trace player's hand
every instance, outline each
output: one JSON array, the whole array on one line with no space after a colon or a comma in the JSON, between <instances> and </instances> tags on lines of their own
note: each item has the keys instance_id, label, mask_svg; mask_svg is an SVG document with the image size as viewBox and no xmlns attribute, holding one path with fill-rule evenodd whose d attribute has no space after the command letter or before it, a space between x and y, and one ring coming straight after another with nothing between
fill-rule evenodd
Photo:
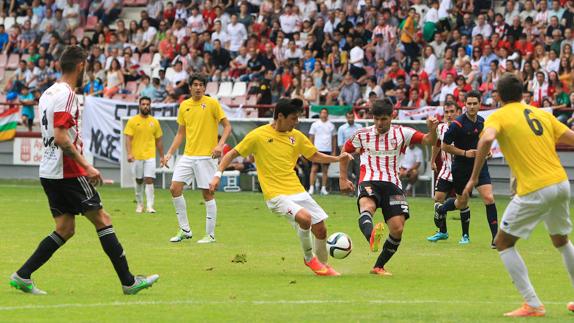
<instances>
[{"instance_id":1,"label":"player's hand","mask_svg":"<svg viewBox=\"0 0 574 323\"><path fill-rule=\"evenodd\" d=\"M474 187L476 186L477 182L475 179L471 178L467 183L465 187L461 196L461 202L466 203L468 202L470 194L471 194Z\"/></svg>"},{"instance_id":2,"label":"player's hand","mask_svg":"<svg viewBox=\"0 0 574 323\"><path fill-rule=\"evenodd\" d=\"M340 177L339 182L340 191L346 193L353 193L355 189L354 186L354 185L350 180L341 178Z\"/></svg>"},{"instance_id":3,"label":"player's hand","mask_svg":"<svg viewBox=\"0 0 574 323\"><path fill-rule=\"evenodd\" d=\"M431 164L431 168L433 171L434 172L438 171L437 170L437 167L436 162L433 161Z\"/></svg>"},{"instance_id":4,"label":"player's hand","mask_svg":"<svg viewBox=\"0 0 574 323\"><path fill-rule=\"evenodd\" d=\"M492 152L493 151L489 151L486 157L486 159L491 159L493 155Z\"/></svg>"},{"instance_id":5,"label":"player's hand","mask_svg":"<svg viewBox=\"0 0 574 323\"><path fill-rule=\"evenodd\" d=\"M346 152L342 152L338 157L339 162L340 161L345 159L350 161L354 159L354 157L350 154Z\"/></svg>"},{"instance_id":6,"label":"player's hand","mask_svg":"<svg viewBox=\"0 0 574 323\"><path fill-rule=\"evenodd\" d=\"M214 176L209 185L209 190L211 194L214 194L218 187L220 182L220 177L216 176Z\"/></svg>"},{"instance_id":7,"label":"player's hand","mask_svg":"<svg viewBox=\"0 0 574 323\"><path fill-rule=\"evenodd\" d=\"M86 170L89 181L93 186L97 186L102 184L103 181L101 175L100 171L98 170L94 167L90 165Z\"/></svg>"},{"instance_id":8,"label":"player's hand","mask_svg":"<svg viewBox=\"0 0 574 323\"><path fill-rule=\"evenodd\" d=\"M437 118L432 116L427 118L427 126L429 130L429 132L435 132L437 127L439 123Z\"/></svg>"},{"instance_id":9,"label":"player's hand","mask_svg":"<svg viewBox=\"0 0 574 323\"><path fill-rule=\"evenodd\" d=\"M213 149L212 154L212 158L215 159L219 158L223 156L223 152L224 146L219 144Z\"/></svg>"},{"instance_id":10,"label":"player's hand","mask_svg":"<svg viewBox=\"0 0 574 323\"><path fill-rule=\"evenodd\" d=\"M173 156L169 153L165 154L162 159L161 157L160 159L160 167L164 167L169 168L168 163L172 157Z\"/></svg>"},{"instance_id":11,"label":"player's hand","mask_svg":"<svg viewBox=\"0 0 574 323\"><path fill-rule=\"evenodd\" d=\"M472 150L467 150L465 156L467 158L475 158L476 156L477 150L475 149L470 149Z\"/></svg>"},{"instance_id":12,"label":"player's hand","mask_svg":"<svg viewBox=\"0 0 574 323\"><path fill-rule=\"evenodd\" d=\"M130 163L135 161L135 159L133 155L131 154L129 154L127 158L127 161Z\"/></svg>"}]
</instances>

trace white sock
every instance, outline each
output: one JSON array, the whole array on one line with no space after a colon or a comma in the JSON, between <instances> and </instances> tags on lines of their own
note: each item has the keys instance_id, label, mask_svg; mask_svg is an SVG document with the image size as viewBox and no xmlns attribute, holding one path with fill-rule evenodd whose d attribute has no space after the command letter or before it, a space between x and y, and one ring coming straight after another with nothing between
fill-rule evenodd
<instances>
[{"instance_id":1,"label":"white sock","mask_svg":"<svg viewBox=\"0 0 574 323\"><path fill-rule=\"evenodd\" d=\"M153 208L154 204L154 184L146 184L145 186L145 190L147 205L148 208Z\"/></svg>"},{"instance_id":2,"label":"white sock","mask_svg":"<svg viewBox=\"0 0 574 323\"><path fill-rule=\"evenodd\" d=\"M299 227L298 226L297 233L300 240L304 255L305 261L308 262L314 257L313 252L312 244L311 240L310 229L305 230Z\"/></svg>"},{"instance_id":3,"label":"white sock","mask_svg":"<svg viewBox=\"0 0 574 323\"><path fill-rule=\"evenodd\" d=\"M205 202L206 212L206 234L212 236L210 237L214 237L214 232L216 224L217 212L217 207L215 199L211 199L213 200L207 201Z\"/></svg>"},{"instance_id":4,"label":"white sock","mask_svg":"<svg viewBox=\"0 0 574 323\"><path fill-rule=\"evenodd\" d=\"M511 277L515 286L528 304L534 307L540 307L542 304L535 291L529 279L526 265L514 247L512 247L499 252L500 257Z\"/></svg>"},{"instance_id":5,"label":"white sock","mask_svg":"<svg viewBox=\"0 0 574 323\"><path fill-rule=\"evenodd\" d=\"M571 282L574 287L574 247L571 241L567 241L569 242L565 245L559 248L557 248L560 253L562 254L563 260L563 261L568 272L571 280Z\"/></svg>"},{"instance_id":6,"label":"white sock","mask_svg":"<svg viewBox=\"0 0 574 323\"><path fill-rule=\"evenodd\" d=\"M175 208L178 221L180 228L184 231L192 233L191 232L191 231L188 220L186 208L186 202L183 196L184 195L182 195L178 197L172 198L173 204Z\"/></svg>"},{"instance_id":7,"label":"white sock","mask_svg":"<svg viewBox=\"0 0 574 323\"><path fill-rule=\"evenodd\" d=\"M327 250L326 239L317 239L315 236L314 243L314 250L315 254L320 262L324 264L328 264L328 254Z\"/></svg>"},{"instance_id":8,"label":"white sock","mask_svg":"<svg viewBox=\"0 0 574 323\"><path fill-rule=\"evenodd\" d=\"M141 184L136 182L135 187L135 192L136 202L138 206L141 205L143 205L143 197L144 185L142 182Z\"/></svg>"}]
</instances>

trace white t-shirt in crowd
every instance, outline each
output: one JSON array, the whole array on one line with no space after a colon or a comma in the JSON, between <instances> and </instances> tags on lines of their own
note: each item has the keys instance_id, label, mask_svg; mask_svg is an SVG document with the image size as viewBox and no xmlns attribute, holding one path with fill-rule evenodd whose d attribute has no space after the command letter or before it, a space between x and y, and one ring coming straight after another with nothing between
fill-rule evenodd
<instances>
[{"instance_id":1,"label":"white t-shirt in crowd","mask_svg":"<svg viewBox=\"0 0 574 323\"><path fill-rule=\"evenodd\" d=\"M227 27L227 32L229 36L230 42L229 50L234 52L239 51L239 49L244 41L247 40L247 32L244 25L241 23L236 23L235 25L231 24L230 23Z\"/></svg>"},{"instance_id":2,"label":"white t-shirt in crowd","mask_svg":"<svg viewBox=\"0 0 574 323\"><path fill-rule=\"evenodd\" d=\"M423 160L423 153L421 148L417 146L413 146L415 147L413 148L408 147L405 152L405 154L402 160L401 165L402 168L410 169L411 168L417 163L421 163L419 167L422 166Z\"/></svg>"},{"instance_id":3,"label":"white t-shirt in crowd","mask_svg":"<svg viewBox=\"0 0 574 323\"><path fill-rule=\"evenodd\" d=\"M336 134L336 129L333 123L329 121L324 122L319 119L312 124L310 129L309 134L314 135L314 144L320 152L332 152L332 139Z\"/></svg>"}]
</instances>

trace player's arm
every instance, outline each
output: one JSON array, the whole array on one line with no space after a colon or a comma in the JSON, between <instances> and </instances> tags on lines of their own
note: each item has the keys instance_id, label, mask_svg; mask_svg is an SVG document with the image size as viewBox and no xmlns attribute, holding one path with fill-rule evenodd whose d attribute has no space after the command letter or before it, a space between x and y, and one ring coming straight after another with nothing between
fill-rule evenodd
<instances>
[{"instance_id":1,"label":"player's arm","mask_svg":"<svg viewBox=\"0 0 574 323\"><path fill-rule=\"evenodd\" d=\"M160 160L160 164L162 164L162 159L163 159L164 153L164 148L163 144L162 137L158 137L160 138L156 138L155 142L157 150L158 150L160 156L161 156ZM165 163L168 161L164 161L163 163Z\"/></svg>"},{"instance_id":2,"label":"player's arm","mask_svg":"<svg viewBox=\"0 0 574 323\"><path fill-rule=\"evenodd\" d=\"M220 182L220 179L222 174L225 170L230 165L232 161L240 155L238 151L235 149L233 149L224 155L220 162L218 167L218 171L215 174L209 185L209 189L212 194L214 193L218 186Z\"/></svg>"},{"instance_id":3,"label":"player's arm","mask_svg":"<svg viewBox=\"0 0 574 323\"><path fill-rule=\"evenodd\" d=\"M335 156L336 156L337 150L337 136L335 132L332 137L332 155Z\"/></svg>"},{"instance_id":4,"label":"player's arm","mask_svg":"<svg viewBox=\"0 0 574 323\"><path fill-rule=\"evenodd\" d=\"M468 197L472 191L474 187L478 182L478 178L481 170L487 157L490 152L491 146L494 140L496 139L497 131L495 128L489 127L484 129L479 140L477 147L475 159L471 176L467 184L463 193L463 196Z\"/></svg>"},{"instance_id":5,"label":"player's arm","mask_svg":"<svg viewBox=\"0 0 574 323\"><path fill-rule=\"evenodd\" d=\"M218 158L222 156L223 154L223 149L226 142L231 132L232 128L230 121L226 118L222 118L224 119L221 119L220 124L222 124L224 128L223 132L217 146L214 149L212 153L212 158Z\"/></svg>"},{"instance_id":6,"label":"player's arm","mask_svg":"<svg viewBox=\"0 0 574 323\"><path fill-rule=\"evenodd\" d=\"M83 168L85 169L92 184L95 185L101 184L102 180L100 172L89 163L85 159L72 143L68 134L68 130L64 127L54 127L54 141L55 145L59 147L63 152L67 156L71 158L76 162Z\"/></svg>"},{"instance_id":7,"label":"player's arm","mask_svg":"<svg viewBox=\"0 0 574 323\"><path fill-rule=\"evenodd\" d=\"M340 167L339 184L340 190L343 192L354 192L354 187L353 183L349 180L347 175L349 162L351 159L346 158L340 160L339 169ZM342 153L352 154L358 152L360 148L356 148L354 144L353 145L353 140L355 140L355 135L352 140L350 139L346 142L342 148Z\"/></svg>"},{"instance_id":8,"label":"player's arm","mask_svg":"<svg viewBox=\"0 0 574 323\"><path fill-rule=\"evenodd\" d=\"M163 166L167 167L167 164L171 158L174 152L178 149L186 135L186 130L185 125L180 124L178 130L178 131L173 140L172 144L165 155L163 159L163 164L160 166L164 167Z\"/></svg>"},{"instance_id":9,"label":"player's arm","mask_svg":"<svg viewBox=\"0 0 574 323\"><path fill-rule=\"evenodd\" d=\"M131 163L132 162L134 161L134 157L132 154L132 144L133 136L129 135L125 134L127 135L124 135L126 144L127 157L127 161Z\"/></svg>"},{"instance_id":10,"label":"player's arm","mask_svg":"<svg viewBox=\"0 0 574 323\"><path fill-rule=\"evenodd\" d=\"M433 145L431 150L431 154L430 161L432 170L435 171L437 170L436 159L440 151L440 150L439 146L435 145Z\"/></svg>"},{"instance_id":11,"label":"player's arm","mask_svg":"<svg viewBox=\"0 0 574 323\"><path fill-rule=\"evenodd\" d=\"M574 146L574 131L568 129L560 136L557 143L571 146Z\"/></svg>"}]
</instances>

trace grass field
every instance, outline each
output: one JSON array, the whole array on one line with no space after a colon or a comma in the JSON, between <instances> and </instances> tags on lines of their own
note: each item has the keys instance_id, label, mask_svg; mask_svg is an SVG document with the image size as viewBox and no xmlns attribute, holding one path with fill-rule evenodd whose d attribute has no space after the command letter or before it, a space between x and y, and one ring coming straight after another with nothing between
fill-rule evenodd
<instances>
[{"instance_id":1,"label":"grass field","mask_svg":"<svg viewBox=\"0 0 574 323\"><path fill-rule=\"evenodd\" d=\"M33 277L40 288L48 291L49 295L37 297L24 294L9 287L7 277L20 266L53 227L46 199L38 182L19 183L0 181L1 226L0 231L0 321L137 321L156 322L179 321L303 321L326 322L336 321L437 322L478 322L509 321L500 315L520 305L521 301L499 259L497 252L489 248L490 239L484 209L479 200L472 201L471 244L459 247L460 221L448 220L451 239L434 245L424 239L434 231L431 200L427 198L410 198L411 219L407 223L400 250L386 267L394 273L394 277L377 277L368 273L376 258L357 228L357 213L354 199L335 195L316 198L330 216L328 226L330 232L343 231L350 235L354 243L353 253L345 260L332 260L331 264L342 273L342 277L316 277L304 266L296 234L286 220L272 214L266 209L261 195L253 193L218 194L217 244L199 245L194 242L204 234L205 212L198 192L185 192L194 239L176 245L167 241L177 231L177 223L168 191L156 190L156 214L135 215L132 190L109 187L99 188L105 207L112 215L116 232L125 249L133 273L158 273L162 277L154 287L135 296L124 296L112 266L100 247L96 232L87 220L78 218L76 235L61 249ZM553 249L543 227L539 226L529 241L520 242L519 249L529 268L531 279L547 309L547 321L563 322L574 318L565 308L566 301L574 300L574 293L558 252ZM505 198L498 198L499 216L509 201ZM230 261L238 254L247 256L245 264Z\"/></svg>"}]
</instances>

